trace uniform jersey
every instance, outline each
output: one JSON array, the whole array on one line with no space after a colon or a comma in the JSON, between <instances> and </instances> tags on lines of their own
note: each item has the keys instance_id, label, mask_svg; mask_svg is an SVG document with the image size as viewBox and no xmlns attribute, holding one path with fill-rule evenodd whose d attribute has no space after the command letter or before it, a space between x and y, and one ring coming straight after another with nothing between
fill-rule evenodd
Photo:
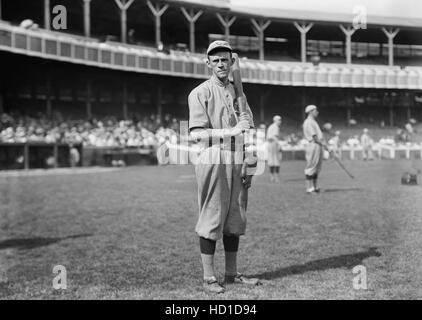
<instances>
[{"instance_id":1,"label":"uniform jersey","mask_svg":"<svg viewBox=\"0 0 422 320\"><path fill-rule=\"evenodd\" d=\"M266 139L269 140L274 140L278 141L279 140L281 135L281 131L279 125L278 125L274 123L270 125L267 130L267 135Z\"/></svg>"},{"instance_id":2,"label":"uniform jersey","mask_svg":"<svg viewBox=\"0 0 422 320\"><path fill-rule=\"evenodd\" d=\"M268 143L267 148L268 155L267 160L268 166L273 167L278 167L280 166L281 158L281 150L279 144L279 140L281 135L281 131L279 126L275 122L268 127L267 132L267 136L266 138Z\"/></svg>"},{"instance_id":3,"label":"uniform jersey","mask_svg":"<svg viewBox=\"0 0 422 320\"><path fill-rule=\"evenodd\" d=\"M315 119L311 118L313 117L308 117L304 122L303 126L304 138L309 142L313 141L313 136L315 136L315 134L320 141L323 137L323 135L318 124Z\"/></svg>"},{"instance_id":4,"label":"uniform jersey","mask_svg":"<svg viewBox=\"0 0 422 320\"><path fill-rule=\"evenodd\" d=\"M366 134L364 133L361 137L361 143L363 147L367 147L371 145L371 139L368 134Z\"/></svg>"},{"instance_id":5,"label":"uniform jersey","mask_svg":"<svg viewBox=\"0 0 422 320\"><path fill-rule=\"evenodd\" d=\"M239 110L237 105L235 91L233 85L229 82L225 84L220 81L217 77L213 76L210 79L202 83L191 92L188 99L189 107L189 129L191 130L195 128L216 129L226 129L234 127L237 123L237 118L239 114ZM252 113L248 104L247 103L247 108L250 119L250 126L254 128Z\"/></svg>"}]
</instances>

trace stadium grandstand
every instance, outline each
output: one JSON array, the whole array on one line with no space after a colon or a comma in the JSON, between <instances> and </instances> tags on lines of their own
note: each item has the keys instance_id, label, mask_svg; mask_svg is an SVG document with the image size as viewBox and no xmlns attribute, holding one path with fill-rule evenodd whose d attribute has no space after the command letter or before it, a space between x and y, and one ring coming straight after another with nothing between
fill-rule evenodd
<instances>
[{"instance_id":1,"label":"stadium grandstand","mask_svg":"<svg viewBox=\"0 0 422 320\"><path fill-rule=\"evenodd\" d=\"M112 118L116 127L119 120L138 121L148 119L160 124L166 116L169 123L177 119L188 119L187 96L191 89L210 75L204 61L204 53L209 42L218 39L227 39L242 58L241 65L245 89L257 123L268 124L275 113L283 115L285 128L297 131L304 116L304 106L311 103L319 106L321 113L321 121L333 123L337 129L356 124L372 128L401 128L411 120L417 123L422 121L422 18L405 16L368 15L364 28L356 27L353 12L337 14L295 7L284 8L281 3L273 8L241 5L242 1L216 0L76 0L0 0L0 57L1 71L0 94L0 113L10 116L66 120L70 121Z\"/></svg>"}]
</instances>

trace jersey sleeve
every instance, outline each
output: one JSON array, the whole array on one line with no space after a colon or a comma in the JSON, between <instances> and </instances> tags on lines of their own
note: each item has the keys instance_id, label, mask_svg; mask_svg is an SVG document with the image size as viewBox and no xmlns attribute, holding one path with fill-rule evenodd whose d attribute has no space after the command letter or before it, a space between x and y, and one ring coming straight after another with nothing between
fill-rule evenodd
<instances>
[{"instance_id":1,"label":"jersey sleeve","mask_svg":"<svg viewBox=\"0 0 422 320\"><path fill-rule=\"evenodd\" d=\"M205 95L203 91L196 87L189 95L188 99L189 111L189 130L196 128L209 128L210 126L209 118L206 111L207 104L207 100Z\"/></svg>"}]
</instances>

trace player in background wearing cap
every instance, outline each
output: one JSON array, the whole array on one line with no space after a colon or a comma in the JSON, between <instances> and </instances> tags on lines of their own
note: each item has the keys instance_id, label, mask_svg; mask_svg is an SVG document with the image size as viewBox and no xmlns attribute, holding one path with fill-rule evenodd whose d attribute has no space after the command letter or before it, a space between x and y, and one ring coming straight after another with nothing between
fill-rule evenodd
<instances>
[{"instance_id":1,"label":"player in background wearing cap","mask_svg":"<svg viewBox=\"0 0 422 320\"><path fill-rule=\"evenodd\" d=\"M319 113L315 105L308 105L305 110L307 117L303 124L304 138L308 141L305 152L306 162L306 167L304 171L306 179L306 192L310 194L319 192L320 190L317 183L318 175L321 170L323 157L323 150L329 150L323 139L323 135L316 119Z\"/></svg>"},{"instance_id":2,"label":"player in background wearing cap","mask_svg":"<svg viewBox=\"0 0 422 320\"><path fill-rule=\"evenodd\" d=\"M225 252L225 284L244 284L255 285L259 284L258 279L250 279L237 272L237 253L239 245L239 237L245 233L246 227L246 214L240 206L240 196L242 188L249 188L251 184L251 175L242 181L243 145L242 132L254 126L252 113L248 105L248 112L239 114L234 87L229 81L228 76L234 60L231 46L225 41L216 41L211 43L207 51L207 65L212 71L212 77L192 90L188 98L189 110L189 127L192 138L200 142L203 147L195 167L196 178L198 187L199 216L195 230L198 235L203 269L204 288L207 292L216 293L221 293L226 290L217 280L214 268L214 257L216 246L216 241L222 238ZM235 160L236 155L241 157L239 162ZM241 145L236 142L242 138ZM227 159L231 160L230 164Z\"/></svg>"},{"instance_id":3,"label":"player in background wearing cap","mask_svg":"<svg viewBox=\"0 0 422 320\"><path fill-rule=\"evenodd\" d=\"M273 117L273 123L268 127L267 132L266 139L268 144L267 146L268 154L268 158L267 160L270 171L271 178L271 182L279 182L279 172L281 160L281 149L279 143L281 136L281 130L282 117L278 115Z\"/></svg>"}]
</instances>

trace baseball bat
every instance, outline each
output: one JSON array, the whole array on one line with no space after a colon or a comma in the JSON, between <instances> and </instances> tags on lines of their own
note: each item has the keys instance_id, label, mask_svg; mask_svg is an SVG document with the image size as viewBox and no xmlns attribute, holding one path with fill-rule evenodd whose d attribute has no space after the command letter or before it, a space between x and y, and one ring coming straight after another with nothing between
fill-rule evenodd
<instances>
[{"instance_id":1,"label":"baseball bat","mask_svg":"<svg viewBox=\"0 0 422 320\"><path fill-rule=\"evenodd\" d=\"M337 163L346 173L350 178L354 179L354 176L348 171L344 165L337 156L332 157L334 158L334 159Z\"/></svg>"},{"instance_id":2,"label":"baseball bat","mask_svg":"<svg viewBox=\"0 0 422 320\"><path fill-rule=\"evenodd\" d=\"M239 108L240 114L247 113L247 106L246 101L243 90L243 86L241 76L239 58L237 54L233 52L232 57L234 58L234 62L232 66L232 70L233 84L235 91L236 98ZM245 158L242 167L242 178L246 176L248 167L252 167L256 166L256 160L252 158ZM240 195L240 206L246 211L247 207L248 197L248 188L242 187Z\"/></svg>"}]
</instances>

